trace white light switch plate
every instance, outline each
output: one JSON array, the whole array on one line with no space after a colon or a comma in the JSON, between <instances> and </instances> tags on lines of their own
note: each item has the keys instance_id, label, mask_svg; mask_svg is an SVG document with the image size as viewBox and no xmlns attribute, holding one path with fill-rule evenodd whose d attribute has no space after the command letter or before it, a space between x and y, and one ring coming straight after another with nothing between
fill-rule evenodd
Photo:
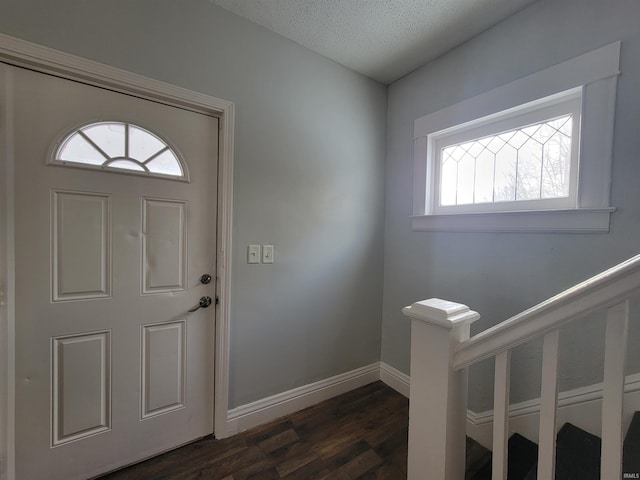
<instances>
[{"instance_id":1,"label":"white light switch plate","mask_svg":"<svg viewBox=\"0 0 640 480\"><path fill-rule=\"evenodd\" d=\"M250 245L248 246L247 257L247 263L252 264L260 264L261 249L260 245Z\"/></svg>"},{"instance_id":2,"label":"white light switch plate","mask_svg":"<svg viewBox=\"0 0 640 480\"><path fill-rule=\"evenodd\" d=\"M262 248L262 263L267 264L275 263L274 262L274 246L272 245L263 245Z\"/></svg>"}]
</instances>

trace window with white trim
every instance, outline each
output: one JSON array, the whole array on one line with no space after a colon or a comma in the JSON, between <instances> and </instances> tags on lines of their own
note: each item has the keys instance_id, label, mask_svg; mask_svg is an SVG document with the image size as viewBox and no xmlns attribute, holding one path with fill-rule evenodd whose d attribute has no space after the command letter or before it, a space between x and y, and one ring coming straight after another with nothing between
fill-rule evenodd
<instances>
[{"instance_id":1,"label":"window with white trim","mask_svg":"<svg viewBox=\"0 0 640 480\"><path fill-rule=\"evenodd\" d=\"M411 226L415 230L438 231L522 231L585 232L608 231L610 214L614 210L609 203L614 115L620 44L617 42L416 120L414 124L414 209Z\"/></svg>"},{"instance_id":2,"label":"window with white trim","mask_svg":"<svg viewBox=\"0 0 640 480\"><path fill-rule=\"evenodd\" d=\"M130 123L111 121L88 124L69 133L57 144L49 163L58 165L114 171L121 173L135 174L188 181L186 167L177 154L166 141L142 127Z\"/></svg>"},{"instance_id":3,"label":"window with white trim","mask_svg":"<svg viewBox=\"0 0 640 480\"><path fill-rule=\"evenodd\" d=\"M569 92L558 101L537 103L533 106L525 106L509 115L501 115L499 119L490 119L471 126L460 126L443 135L434 136L435 180L433 187L433 204L435 213L471 212L522 209L570 208L575 206L578 168L578 146L581 104L581 92Z\"/></svg>"}]
</instances>

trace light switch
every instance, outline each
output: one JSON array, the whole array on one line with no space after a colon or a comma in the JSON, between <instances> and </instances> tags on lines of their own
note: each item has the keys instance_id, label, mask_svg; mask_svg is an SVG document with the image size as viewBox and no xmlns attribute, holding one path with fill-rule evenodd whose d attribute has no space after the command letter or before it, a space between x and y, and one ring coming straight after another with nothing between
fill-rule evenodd
<instances>
[{"instance_id":1,"label":"light switch","mask_svg":"<svg viewBox=\"0 0 640 480\"><path fill-rule=\"evenodd\" d=\"M266 264L270 264L274 262L274 246L272 245L263 245L262 248L262 263Z\"/></svg>"},{"instance_id":2,"label":"light switch","mask_svg":"<svg viewBox=\"0 0 640 480\"><path fill-rule=\"evenodd\" d=\"M248 247L247 258L247 263L252 264L256 264L260 263L260 257L261 249L260 245L249 245Z\"/></svg>"}]
</instances>

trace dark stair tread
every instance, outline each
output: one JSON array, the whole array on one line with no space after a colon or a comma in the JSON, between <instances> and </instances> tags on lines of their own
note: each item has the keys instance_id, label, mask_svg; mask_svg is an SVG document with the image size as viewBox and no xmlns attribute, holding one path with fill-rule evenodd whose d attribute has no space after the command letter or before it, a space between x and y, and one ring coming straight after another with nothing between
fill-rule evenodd
<instances>
[{"instance_id":1,"label":"dark stair tread","mask_svg":"<svg viewBox=\"0 0 640 480\"><path fill-rule=\"evenodd\" d=\"M508 461L508 479L522 479L532 468L536 464L538 456L538 445L522 436L518 434L513 434L509 440Z\"/></svg>"},{"instance_id":2,"label":"dark stair tread","mask_svg":"<svg viewBox=\"0 0 640 480\"><path fill-rule=\"evenodd\" d=\"M601 442L600 438L585 431L569 423L565 423L558 433L556 444L556 478L559 480L600 480L600 464Z\"/></svg>"},{"instance_id":3,"label":"dark stair tread","mask_svg":"<svg viewBox=\"0 0 640 480\"><path fill-rule=\"evenodd\" d=\"M537 445L524 437L516 433L511 436L508 443L508 458L507 479L521 479L530 471L537 461L537 453L538 449ZM487 463L472 476L466 477L469 480L490 480L492 472L491 459L491 455L489 452L489 457Z\"/></svg>"},{"instance_id":4,"label":"dark stair tread","mask_svg":"<svg viewBox=\"0 0 640 480\"><path fill-rule=\"evenodd\" d=\"M556 480L600 480L600 454L601 442L600 438L585 431L569 423L565 423L558 433L556 441ZM523 480L537 480L537 463L532 468L523 478Z\"/></svg>"},{"instance_id":5,"label":"dark stair tread","mask_svg":"<svg viewBox=\"0 0 640 480\"><path fill-rule=\"evenodd\" d=\"M556 480L600 480L600 471L601 439L569 423L565 423L557 434L556 445ZM509 440L508 480L537 480L537 445L518 434L513 434ZM628 430L625 436L623 452L623 472L630 478L640 478L640 412L635 412ZM466 480L491 480L491 452L467 436Z\"/></svg>"},{"instance_id":6,"label":"dark stair tread","mask_svg":"<svg viewBox=\"0 0 640 480\"><path fill-rule=\"evenodd\" d=\"M600 480L600 457L601 439L569 423L565 423L558 433L556 441L556 480ZM537 459L538 449L537 445L518 434L513 434L509 440L508 473L506 477L510 480L537 480ZM625 451L629 451L628 456L640 462L640 413L634 417L625 442ZM490 460L472 476L464 477L470 480L490 480L492 471Z\"/></svg>"},{"instance_id":7,"label":"dark stair tread","mask_svg":"<svg viewBox=\"0 0 640 480\"><path fill-rule=\"evenodd\" d=\"M471 480L486 464L491 462L491 451L486 448L476 441L469 437L466 437L466 452L465 475L465 480Z\"/></svg>"},{"instance_id":8,"label":"dark stair tread","mask_svg":"<svg viewBox=\"0 0 640 480\"><path fill-rule=\"evenodd\" d=\"M623 473L634 475L635 474L640 474L640 412L635 412L628 430L625 437L623 451ZM627 478L635 478L637 477L630 476Z\"/></svg>"},{"instance_id":9,"label":"dark stair tread","mask_svg":"<svg viewBox=\"0 0 640 480\"><path fill-rule=\"evenodd\" d=\"M556 440L556 480L600 480L600 452L602 441L597 436L566 422L559 431ZM509 438L509 461L507 477L510 480L537 480L538 446L517 433ZM640 478L640 412L635 412L624 440L622 470L627 478ZM467 452L465 480L491 480L491 452L467 436Z\"/></svg>"}]
</instances>

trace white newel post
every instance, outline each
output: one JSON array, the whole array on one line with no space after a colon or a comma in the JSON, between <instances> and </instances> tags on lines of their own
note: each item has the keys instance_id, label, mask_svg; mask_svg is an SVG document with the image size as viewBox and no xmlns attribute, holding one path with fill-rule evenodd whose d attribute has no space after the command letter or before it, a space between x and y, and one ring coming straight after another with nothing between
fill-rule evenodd
<instances>
[{"instance_id":1,"label":"white newel post","mask_svg":"<svg viewBox=\"0 0 640 480\"><path fill-rule=\"evenodd\" d=\"M478 313L461 304L434 298L414 303L402 312L411 319L411 345L408 468L408 480L463 480L465 472L465 450L467 383L467 369L454 371L452 367L456 345L469 338L470 324L480 317Z\"/></svg>"}]
</instances>

